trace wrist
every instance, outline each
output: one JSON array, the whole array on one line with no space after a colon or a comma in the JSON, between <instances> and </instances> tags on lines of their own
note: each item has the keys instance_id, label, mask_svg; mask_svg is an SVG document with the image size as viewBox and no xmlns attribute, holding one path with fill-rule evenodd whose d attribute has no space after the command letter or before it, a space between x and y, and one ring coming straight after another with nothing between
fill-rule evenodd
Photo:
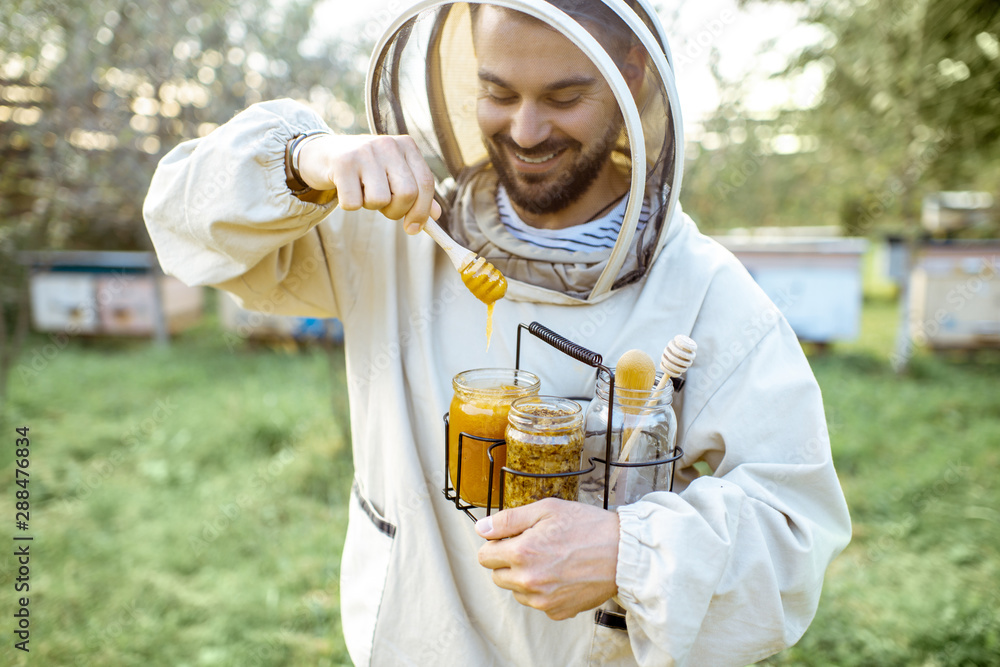
<instances>
[{"instance_id":1,"label":"wrist","mask_svg":"<svg viewBox=\"0 0 1000 667\"><path fill-rule=\"evenodd\" d=\"M300 161L302 150L306 144L319 137L331 134L328 130L318 129L309 131L295 136L286 143L285 152L285 169L286 183L293 194L301 198L316 191L303 177L300 170Z\"/></svg>"}]
</instances>

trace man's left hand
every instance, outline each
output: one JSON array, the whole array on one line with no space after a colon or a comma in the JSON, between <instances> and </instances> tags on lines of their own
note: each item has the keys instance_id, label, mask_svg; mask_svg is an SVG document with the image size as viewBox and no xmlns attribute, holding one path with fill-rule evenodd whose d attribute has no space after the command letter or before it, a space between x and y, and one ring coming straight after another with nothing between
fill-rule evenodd
<instances>
[{"instance_id":1,"label":"man's left hand","mask_svg":"<svg viewBox=\"0 0 1000 667\"><path fill-rule=\"evenodd\" d=\"M501 511L476 523L477 532L489 540L479 551L479 563L493 570L493 580L499 587L511 590L517 602L543 611L554 620L564 620L600 605L617 593L615 581L619 535L619 521L616 513L581 503L549 498L525 506Z\"/></svg>"}]
</instances>

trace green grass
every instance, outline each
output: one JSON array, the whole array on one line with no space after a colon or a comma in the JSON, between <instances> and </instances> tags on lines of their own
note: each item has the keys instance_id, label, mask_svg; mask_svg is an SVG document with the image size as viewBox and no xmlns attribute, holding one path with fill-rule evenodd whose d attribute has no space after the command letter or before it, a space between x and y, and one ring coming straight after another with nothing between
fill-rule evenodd
<instances>
[{"instance_id":1,"label":"green grass","mask_svg":"<svg viewBox=\"0 0 1000 667\"><path fill-rule=\"evenodd\" d=\"M349 665L339 626L338 577L351 470L343 357L313 348L295 353L230 343L210 320L163 351L144 341L74 341L54 354L47 337L32 338L21 360L28 368L34 359L38 372L13 373L10 401L0 415L2 488L13 489L13 428L26 424L31 430L31 655L13 650L9 630L0 652L0 665ZM866 303L861 340L812 353L811 361L824 392L836 462L853 517L855 538L829 571L817 619L798 645L768 661L775 665L997 665L1000 652L1000 466L1000 355L984 353L939 358L919 353L907 375L896 376L889 363L897 322L893 301L879 297ZM0 557L0 586L12 591L14 561L9 548ZM9 627L13 602L4 602Z\"/></svg>"},{"instance_id":2,"label":"green grass","mask_svg":"<svg viewBox=\"0 0 1000 667\"><path fill-rule=\"evenodd\" d=\"M995 477L1000 464L1000 355L990 351L938 357L924 352L912 358L908 373L899 377L889 365L897 322L895 303L879 299L866 303L861 340L810 358L823 391L836 464L853 519L853 541L829 570L817 617L799 644L767 662L776 665L893 665L1000 665L1000 490Z\"/></svg>"},{"instance_id":3,"label":"green grass","mask_svg":"<svg viewBox=\"0 0 1000 667\"><path fill-rule=\"evenodd\" d=\"M5 638L0 665L349 665L339 626L339 557L345 530L351 468L343 357L339 350L331 360L318 348L297 354L240 346L230 350L230 342L210 323L162 351L145 342L75 341L57 353L38 374L15 372L1 431L12 446L15 426L30 427L31 575L30 608L32 627L30 661ZM3 489L13 488L12 447L3 447ZM0 560L3 589L13 587L11 549ZM52 341L38 336L27 345L25 359Z\"/></svg>"}]
</instances>

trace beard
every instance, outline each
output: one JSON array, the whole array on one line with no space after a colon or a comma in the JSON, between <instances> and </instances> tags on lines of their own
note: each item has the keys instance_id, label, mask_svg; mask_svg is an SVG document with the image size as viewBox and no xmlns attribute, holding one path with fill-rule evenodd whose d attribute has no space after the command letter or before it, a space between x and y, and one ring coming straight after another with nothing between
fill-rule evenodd
<instances>
[{"instance_id":1,"label":"beard","mask_svg":"<svg viewBox=\"0 0 1000 667\"><path fill-rule=\"evenodd\" d=\"M594 182L609 159L620 137L623 119L619 118L617 122L613 122L599 140L585 150L580 142L571 139L547 140L529 149L523 149L509 135L498 133L484 140L491 162L497 173L498 179L506 190L512 202L527 213L535 215L555 213L565 209L587 191ZM570 164L557 173L519 173L510 162L510 156L502 151L501 146L529 158L537 158L563 151L573 151L577 154Z\"/></svg>"}]
</instances>

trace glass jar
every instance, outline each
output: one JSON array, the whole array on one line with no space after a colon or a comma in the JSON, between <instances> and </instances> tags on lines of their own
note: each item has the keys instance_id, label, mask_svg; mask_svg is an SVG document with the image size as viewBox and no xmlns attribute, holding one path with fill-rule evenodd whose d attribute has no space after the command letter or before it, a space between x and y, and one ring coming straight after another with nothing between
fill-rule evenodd
<instances>
[{"instance_id":1,"label":"glass jar","mask_svg":"<svg viewBox=\"0 0 1000 667\"><path fill-rule=\"evenodd\" d=\"M490 485L490 464L487 451L495 442L485 442L476 438L500 441L504 440L510 406L515 399L539 394L540 381L537 376L524 370L496 368L467 370L453 377L454 393L449 412L448 444L449 450L449 473L452 486L457 489L462 500L478 507L486 507ZM492 483L493 507L498 506L500 470L506 464L505 447L493 449L495 462ZM461 477L459 480L459 440L462 433L475 437L461 437Z\"/></svg>"},{"instance_id":2,"label":"glass jar","mask_svg":"<svg viewBox=\"0 0 1000 667\"><path fill-rule=\"evenodd\" d=\"M508 468L521 472L535 474L569 473L579 471L584 440L582 407L574 401L554 396L535 396L518 399L513 403L508 416L509 425L506 430L506 459ZM549 497L555 497L575 501L578 493L580 475L540 478L508 473L504 475L504 508L517 507Z\"/></svg>"},{"instance_id":3,"label":"glass jar","mask_svg":"<svg viewBox=\"0 0 1000 667\"><path fill-rule=\"evenodd\" d=\"M616 386L613 409L609 409L610 377L608 373L602 370L598 374L594 398L588 409L585 422L584 462L588 467L591 456L606 460L607 433L611 430L611 462L619 462L622 447L633 439L626 463L635 463L660 460L674 456L677 430L676 419L672 406L673 384L669 381L662 390L624 390ZM609 483L611 490L608 502L608 509L634 502L650 492L670 490L674 467L673 462L639 467L611 466ZM582 477L579 498L581 502L601 506L604 500L606 466L598 462L593 472ZM663 374L657 373L657 383Z\"/></svg>"}]
</instances>

